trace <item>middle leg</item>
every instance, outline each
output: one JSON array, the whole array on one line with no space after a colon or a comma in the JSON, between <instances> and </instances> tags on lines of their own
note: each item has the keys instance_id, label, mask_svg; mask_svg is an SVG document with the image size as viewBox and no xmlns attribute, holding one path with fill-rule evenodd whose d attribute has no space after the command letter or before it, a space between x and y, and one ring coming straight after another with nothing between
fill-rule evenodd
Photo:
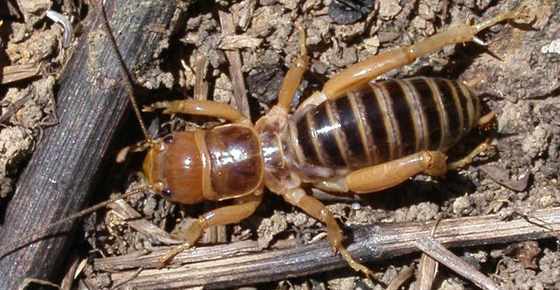
<instances>
[{"instance_id":1,"label":"middle leg","mask_svg":"<svg viewBox=\"0 0 560 290\"><path fill-rule=\"evenodd\" d=\"M372 272L365 266L354 259L342 243L343 237L342 230L333 215L325 205L315 198L306 194L304 190L300 188L294 188L296 189L287 190L281 194L286 201L295 206L305 211L309 215L318 220L326 224L327 228L327 237L334 250L339 252L346 262L355 270L363 273L368 276L372 276Z\"/></svg>"},{"instance_id":2,"label":"middle leg","mask_svg":"<svg viewBox=\"0 0 560 290\"><path fill-rule=\"evenodd\" d=\"M480 144L474 149L461 159L449 163L448 168L450 170L455 170L463 168L472 163L475 157L483 152L487 151L491 146L492 137L487 138ZM493 111L479 118L478 126L479 130L483 131L487 131L491 129L495 123L496 119L496 115Z\"/></svg>"},{"instance_id":3,"label":"middle leg","mask_svg":"<svg viewBox=\"0 0 560 290\"><path fill-rule=\"evenodd\" d=\"M283 79L281 87L279 91L278 106L282 108L287 112L289 112L291 103L298 88L303 78L303 75L307 69L309 65L309 57L307 53L306 42L306 37L304 28L300 25L297 26L299 33L299 43L300 55L296 58L288 71Z\"/></svg>"}]
</instances>

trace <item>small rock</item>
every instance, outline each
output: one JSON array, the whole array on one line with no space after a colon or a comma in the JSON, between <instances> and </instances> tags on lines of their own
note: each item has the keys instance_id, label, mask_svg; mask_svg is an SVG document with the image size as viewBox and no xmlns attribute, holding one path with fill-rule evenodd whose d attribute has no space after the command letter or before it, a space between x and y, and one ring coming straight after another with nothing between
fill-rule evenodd
<instances>
[{"instance_id":1,"label":"small rock","mask_svg":"<svg viewBox=\"0 0 560 290\"><path fill-rule=\"evenodd\" d=\"M363 33L365 29L365 22L360 22L350 25L336 25L334 28L334 34L338 37L336 38L347 43L350 42L358 37L360 37Z\"/></svg>"},{"instance_id":2,"label":"small rock","mask_svg":"<svg viewBox=\"0 0 560 290\"><path fill-rule=\"evenodd\" d=\"M273 5L277 3L277 0L260 0L259 3L262 6L269 6Z\"/></svg>"},{"instance_id":3,"label":"small rock","mask_svg":"<svg viewBox=\"0 0 560 290\"><path fill-rule=\"evenodd\" d=\"M334 45L330 48L324 53L320 56L320 60L325 63L329 63L340 68L343 68L357 62L357 51L354 46L350 47L339 47L338 45Z\"/></svg>"},{"instance_id":4,"label":"small rock","mask_svg":"<svg viewBox=\"0 0 560 290\"><path fill-rule=\"evenodd\" d=\"M333 21L338 24L351 24L356 22L366 16L373 9L374 5L374 0L356 0L352 1L342 0L333 0L329 6L328 14Z\"/></svg>"},{"instance_id":5,"label":"small rock","mask_svg":"<svg viewBox=\"0 0 560 290\"><path fill-rule=\"evenodd\" d=\"M402 8L399 4L399 0L383 0L385 1L380 1L379 16L381 19L388 20L393 18L398 14L401 12Z\"/></svg>"},{"instance_id":6,"label":"small rock","mask_svg":"<svg viewBox=\"0 0 560 290\"><path fill-rule=\"evenodd\" d=\"M329 32L332 26L333 25L328 22L326 17L319 17L312 22L307 29L307 45L315 45L319 44L325 40L329 37Z\"/></svg>"},{"instance_id":7,"label":"small rock","mask_svg":"<svg viewBox=\"0 0 560 290\"><path fill-rule=\"evenodd\" d=\"M214 100L220 102L227 103L234 98L233 90L233 86L231 82L231 81L227 75L223 73L221 73L216 81L215 86L214 93L213 91Z\"/></svg>"},{"instance_id":8,"label":"small rock","mask_svg":"<svg viewBox=\"0 0 560 290\"><path fill-rule=\"evenodd\" d=\"M453 203L452 207L453 209L453 213L460 216L468 215L473 209L473 204L472 199L468 196L464 196L457 198Z\"/></svg>"},{"instance_id":9,"label":"small rock","mask_svg":"<svg viewBox=\"0 0 560 290\"><path fill-rule=\"evenodd\" d=\"M488 254L487 253L483 251L473 253L471 252L465 252L462 258L468 263L475 267L476 269L480 270L482 264L486 262Z\"/></svg>"},{"instance_id":10,"label":"small rock","mask_svg":"<svg viewBox=\"0 0 560 290\"><path fill-rule=\"evenodd\" d=\"M157 206L157 200L153 197L155 196L151 195L145 199L143 209L142 207L143 214L145 217L149 217L153 216L155 210Z\"/></svg>"},{"instance_id":11,"label":"small rock","mask_svg":"<svg viewBox=\"0 0 560 290\"><path fill-rule=\"evenodd\" d=\"M356 289L355 280L356 282L356 277L344 277L342 278L337 278L330 280L327 282L329 290L330 289L351 290L352 290Z\"/></svg>"},{"instance_id":12,"label":"small rock","mask_svg":"<svg viewBox=\"0 0 560 290\"><path fill-rule=\"evenodd\" d=\"M29 130L19 126L14 126L10 127L7 127L0 130L0 198L6 197L11 190L12 180L11 176L13 175L16 167L27 155L33 144L33 138L31 135Z\"/></svg>"},{"instance_id":13,"label":"small rock","mask_svg":"<svg viewBox=\"0 0 560 290\"><path fill-rule=\"evenodd\" d=\"M16 43L10 41L5 49L5 53L13 64L39 63L52 57L55 56L58 50L59 40L61 32L57 28L51 27L51 29L37 31L31 34L23 34L23 41Z\"/></svg>"},{"instance_id":14,"label":"small rock","mask_svg":"<svg viewBox=\"0 0 560 290\"><path fill-rule=\"evenodd\" d=\"M429 202L423 202L417 205L418 210L416 216L414 220L417 221L425 221L432 220L436 218L439 210L439 208L436 204Z\"/></svg>"},{"instance_id":15,"label":"small rock","mask_svg":"<svg viewBox=\"0 0 560 290\"><path fill-rule=\"evenodd\" d=\"M376 55L380 46L380 41L377 35L374 36L369 38L364 39L362 43L363 50L360 52L362 52L367 56L365 57Z\"/></svg>"},{"instance_id":16,"label":"small rock","mask_svg":"<svg viewBox=\"0 0 560 290\"><path fill-rule=\"evenodd\" d=\"M541 156L543 152L547 151L550 137L550 134L547 125L540 124L533 130L532 134L527 137L524 141L522 145L522 150L527 153L530 158L533 158Z\"/></svg>"},{"instance_id":17,"label":"small rock","mask_svg":"<svg viewBox=\"0 0 560 290\"><path fill-rule=\"evenodd\" d=\"M464 290L466 289L464 284L456 278L447 278L441 282L441 284L438 289L441 290ZM470 289L472 288L467 288Z\"/></svg>"},{"instance_id":18,"label":"small rock","mask_svg":"<svg viewBox=\"0 0 560 290\"><path fill-rule=\"evenodd\" d=\"M412 26L414 27L420 32L424 35L432 35L435 33L435 29L434 25L430 22L421 17L415 17L412 21Z\"/></svg>"},{"instance_id":19,"label":"small rock","mask_svg":"<svg viewBox=\"0 0 560 290\"><path fill-rule=\"evenodd\" d=\"M423 3L421 2L418 6L418 11L419 17L423 18L425 20L430 20L434 19L435 15L434 10L432 10L430 6L425 3Z\"/></svg>"},{"instance_id":20,"label":"small rock","mask_svg":"<svg viewBox=\"0 0 560 290\"><path fill-rule=\"evenodd\" d=\"M297 227L310 227L318 223L316 220L304 213L298 211L286 214L286 218L288 222L288 223L292 224Z\"/></svg>"},{"instance_id":21,"label":"small rock","mask_svg":"<svg viewBox=\"0 0 560 290\"><path fill-rule=\"evenodd\" d=\"M301 7L300 2L303 0L278 0L278 2L282 4L285 8L291 10L296 10L300 5Z\"/></svg>"}]
</instances>

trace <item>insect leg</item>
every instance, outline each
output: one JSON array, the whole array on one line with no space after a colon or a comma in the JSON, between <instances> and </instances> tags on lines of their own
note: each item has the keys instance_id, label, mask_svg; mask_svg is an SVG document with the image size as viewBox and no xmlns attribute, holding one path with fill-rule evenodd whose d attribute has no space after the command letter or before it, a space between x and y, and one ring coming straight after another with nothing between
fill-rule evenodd
<instances>
[{"instance_id":1,"label":"insect leg","mask_svg":"<svg viewBox=\"0 0 560 290\"><path fill-rule=\"evenodd\" d=\"M491 143L492 138L488 138L480 144L468 154L464 157L458 160L449 163L448 168L450 170L456 170L467 166L472 163L474 158L481 153L488 150L492 146ZM494 112L490 112L479 119L478 125L479 129L484 130L489 130L493 125L495 121L496 116Z\"/></svg>"},{"instance_id":2,"label":"insect leg","mask_svg":"<svg viewBox=\"0 0 560 290\"><path fill-rule=\"evenodd\" d=\"M345 181L348 191L352 191L358 193L367 193L380 191L397 185L403 182L409 178L418 174L423 173L433 176L443 176L447 171L447 156L439 151L422 151L395 160L357 170L352 172L345 177Z\"/></svg>"},{"instance_id":3,"label":"insect leg","mask_svg":"<svg viewBox=\"0 0 560 290\"><path fill-rule=\"evenodd\" d=\"M297 108L293 115L294 120L298 120L310 110L319 105L326 100L327 100L327 97L321 92L316 92L313 94L300 104Z\"/></svg>"},{"instance_id":4,"label":"insect leg","mask_svg":"<svg viewBox=\"0 0 560 290\"><path fill-rule=\"evenodd\" d=\"M172 250L160 259L162 266L167 264L177 255L181 252L193 246L199 239L207 228L211 226L218 225L235 224L248 217L253 214L256 209L260 204L262 200L261 190L259 188L259 191L247 196L235 199L236 204L227 206L213 210L202 215L182 233L183 235L181 238L186 242Z\"/></svg>"},{"instance_id":5,"label":"insect leg","mask_svg":"<svg viewBox=\"0 0 560 290\"><path fill-rule=\"evenodd\" d=\"M333 77L324 85L322 93L326 99L335 99L352 89L364 84L384 73L411 63L418 58L439 50L448 45L469 42L473 40L477 33L500 22L510 19L525 18L529 17L527 7L521 6L515 9L501 13L494 17L473 25L465 24L454 25L444 31L422 40L410 46L401 47L386 51L355 64L349 67Z\"/></svg>"},{"instance_id":6,"label":"insect leg","mask_svg":"<svg viewBox=\"0 0 560 290\"><path fill-rule=\"evenodd\" d=\"M213 117L222 118L234 122L248 122L248 119L240 112L231 106L230 105L213 101L203 100L196 100L190 99L188 100L180 100L156 102L149 106L143 108L143 111L147 112L151 112L157 109L163 109L163 113L168 114L173 114L178 113Z\"/></svg>"},{"instance_id":7,"label":"insect leg","mask_svg":"<svg viewBox=\"0 0 560 290\"><path fill-rule=\"evenodd\" d=\"M484 130L488 130L496 121L496 116L495 112L490 112L479 118L478 127Z\"/></svg>"},{"instance_id":8,"label":"insect leg","mask_svg":"<svg viewBox=\"0 0 560 290\"><path fill-rule=\"evenodd\" d=\"M327 238L334 250L339 252L346 261L354 270L359 271L369 276L373 273L365 266L354 259L342 243L343 237L342 230L334 217L327 207L314 197L307 195L303 189L299 188L294 188L296 189L287 190L282 193L283 198L291 204L301 209L314 218L326 224L327 228Z\"/></svg>"},{"instance_id":9,"label":"insect leg","mask_svg":"<svg viewBox=\"0 0 560 290\"><path fill-rule=\"evenodd\" d=\"M472 163L474 158L481 153L488 150L491 146L490 143L491 139L489 138L483 142L477 146L477 147L464 157L458 160L449 163L448 168L450 170L455 170L463 168L467 166Z\"/></svg>"},{"instance_id":10,"label":"insect leg","mask_svg":"<svg viewBox=\"0 0 560 290\"><path fill-rule=\"evenodd\" d=\"M305 31L302 26L298 25L297 27L299 31L299 37L300 55L295 59L290 68L286 74L283 80L281 88L279 92L279 97L278 106L282 107L288 112L294 96L296 91L300 84L304 74L308 67L309 63L309 58L305 44L306 40Z\"/></svg>"}]
</instances>

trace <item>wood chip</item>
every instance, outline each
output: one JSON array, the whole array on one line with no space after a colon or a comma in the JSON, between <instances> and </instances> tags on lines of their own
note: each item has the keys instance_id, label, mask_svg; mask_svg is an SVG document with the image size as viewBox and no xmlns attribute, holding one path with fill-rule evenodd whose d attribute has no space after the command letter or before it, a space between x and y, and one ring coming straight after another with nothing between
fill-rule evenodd
<instances>
[{"instance_id":1,"label":"wood chip","mask_svg":"<svg viewBox=\"0 0 560 290\"><path fill-rule=\"evenodd\" d=\"M529 172L521 175L518 179L514 179L510 178L508 170L492 165L484 165L479 168L484 172L493 180L499 184L504 186L510 189L518 192L523 191L526 189L529 183L530 176L531 176Z\"/></svg>"},{"instance_id":2,"label":"wood chip","mask_svg":"<svg viewBox=\"0 0 560 290\"><path fill-rule=\"evenodd\" d=\"M262 39L246 35L229 35L223 37L220 41L218 48L225 50L232 50L246 48L254 48L258 47L262 43Z\"/></svg>"},{"instance_id":3,"label":"wood chip","mask_svg":"<svg viewBox=\"0 0 560 290\"><path fill-rule=\"evenodd\" d=\"M391 282L386 289L387 290L397 290L401 288L408 280L414 276L414 269L411 267L405 266L402 271L400 271L398 275Z\"/></svg>"},{"instance_id":4,"label":"wood chip","mask_svg":"<svg viewBox=\"0 0 560 290\"><path fill-rule=\"evenodd\" d=\"M16 65L6 66L2 68L2 72L0 75L0 84L6 84L21 80L22 80L36 76L39 74L41 66L40 64L24 64L20 65Z\"/></svg>"}]
</instances>

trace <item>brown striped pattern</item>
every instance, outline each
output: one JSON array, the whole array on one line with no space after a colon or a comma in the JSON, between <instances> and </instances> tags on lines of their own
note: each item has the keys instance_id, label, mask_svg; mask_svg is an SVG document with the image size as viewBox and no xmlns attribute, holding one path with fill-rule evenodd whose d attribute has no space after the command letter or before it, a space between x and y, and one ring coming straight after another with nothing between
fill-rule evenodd
<instances>
[{"instance_id":1,"label":"brown striped pattern","mask_svg":"<svg viewBox=\"0 0 560 290\"><path fill-rule=\"evenodd\" d=\"M293 129L298 139L299 146L306 163L333 168L347 168L354 169L395 159L423 150L437 150L445 152L477 124L480 114L480 102L467 87L455 81L437 78L412 78L401 80L392 80L369 84L350 92L334 101L327 101L306 113L296 124Z\"/></svg>"}]
</instances>

